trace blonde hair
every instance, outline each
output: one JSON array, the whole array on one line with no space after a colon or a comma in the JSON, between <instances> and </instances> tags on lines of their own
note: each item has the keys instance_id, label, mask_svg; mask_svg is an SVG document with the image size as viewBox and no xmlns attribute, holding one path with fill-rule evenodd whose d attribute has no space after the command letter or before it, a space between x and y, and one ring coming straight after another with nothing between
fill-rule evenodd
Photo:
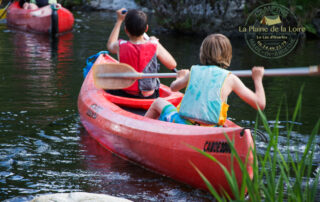
<instances>
[{"instance_id":1,"label":"blonde hair","mask_svg":"<svg viewBox=\"0 0 320 202\"><path fill-rule=\"evenodd\" d=\"M221 34L211 34L204 39L200 48L200 60L201 64L206 65L217 65L223 68L225 68L229 67L231 62L232 56L232 47L230 42L228 38L225 36Z\"/></svg>"}]
</instances>

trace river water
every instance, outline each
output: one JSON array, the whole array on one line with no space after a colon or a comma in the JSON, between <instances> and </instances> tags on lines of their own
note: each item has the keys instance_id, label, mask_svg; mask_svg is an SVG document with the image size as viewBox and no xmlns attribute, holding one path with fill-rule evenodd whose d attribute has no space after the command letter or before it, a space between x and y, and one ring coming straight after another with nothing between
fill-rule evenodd
<instances>
[{"instance_id":1,"label":"river water","mask_svg":"<svg viewBox=\"0 0 320 202\"><path fill-rule=\"evenodd\" d=\"M150 172L117 157L105 150L92 139L80 123L77 107L77 97L83 80L82 73L86 58L102 50L106 50L105 44L112 29L115 18L114 13L104 11L88 13L78 12L74 13L76 21L73 32L61 36L52 41L51 37L22 32L9 28L4 23L0 24L0 183L0 200L19 201L27 201L40 194L82 191L87 192L108 194L138 201L207 201L212 200L211 195L207 193ZM281 133L280 144L286 145L286 127L287 122L286 108L290 115L294 108L300 89L304 84L302 107L295 125L292 135L290 151L302 154L310 134L316 122L319 118L320 111L319 107L320 99L319 91L320 83L319 77L283 77L265 78L264 83L267 100L267 107L265 111L272 127L281 99L283 104L280 120ZM303 41L295 51L282 59L272 60L263 59L251 52L243 40L236 39L232 40L233 50L232 70L248 69L255 65L262 65L267 68L303 66L320 63L320 40L311 40ZM199 48L203 37L187 36L162 33L152 19L149 35L156 35L177 60L178 69L188 68L193 64L199 64L198 56ZM257 113L235 96L231 95L228 101L231 105L229 115L238 124L244 126L253 126L255 122ZM320 153L320 141L318 135L314 162L314 169L319 171ZM265 144L258 139L256 143L260 154L264 152ZM250 78L244 78L243 82L251 88L253 84ZM163 83L169 84L171 80L162 79ZM121 36L126 37L122 31Z\"/></svg>"}]
</instances>

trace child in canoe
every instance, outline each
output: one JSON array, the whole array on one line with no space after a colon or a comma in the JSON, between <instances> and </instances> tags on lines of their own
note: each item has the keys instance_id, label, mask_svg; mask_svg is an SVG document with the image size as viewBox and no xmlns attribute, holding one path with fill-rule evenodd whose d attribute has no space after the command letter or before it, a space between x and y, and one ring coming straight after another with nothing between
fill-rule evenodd
<instances>
[{"instance_id":1,"label":"child in canoe","mask_svg":"<svg viewBox=\"0 0 320 202\"><path fill-rule=\"evenodd\" d=\"M148 31L147 16L144 12L135 10L130 10L126 13L126 9L123 8L117 11L117 21L110 35L107 45L107 47L110 52L118 55L119 62L131 65L137 72L150 73L157 73L160 66L157 61L157 59L169 69L172 70L176 67L176 61L172 56L159 42L157 38L151 36L149 40L144 39L144 33ZM154 98L159 97L159 91L160 81L156 78L150 78L146 79L141 79L137 81L131 86L123 90L109 91L110 93L128 97L143 98ZM121 25L123 21L125 25L124 29L129 39L130 40L118 40Z\"/></svg>"},{"instance_id":2,"label":"child in canoe","mask_svg":"<svg viewBox=\"0 0 320 202\"><path fill-rule=\"evenodd\" d=\"M255 109L264 109L266 104L265 94L262 82L264 71L264 67L253 67L252 72L252 77L255 87L255 93L247 88L237 76L226 70L230 64L232 56L232 47L228 38L221 34L213 34L206 37L202 43L200 50L200 61L202 65L193 65L190 70L180 70L175 81L173 81L170 87L172 91L178 91L183 88L187 87L185 94L177 110L177 108L167 101L161 98L156 99L150 107L145 116L155 119L159 117L160 120L171 122L184 124L209 126L216 125L223 125L227 117L227 111L229 106L226 102L228 97L231 92L235 92L239 97Z\"/></svg>"},{"instance_id":3,"label":"child in canoe","mask_svg":"<svg viewBox=\"0 0 320 202\"><path fill-rule=\"evenodd\" d=\"M25 9L34 10L36 11L30 13L32 16L43 17L47 16L52 15L52 9L51 5L53 5L56 9L61 8L61 4L57 3L57 0L19 0L19 4L21 8ZM42 8L40 9L37 8Z\"/></svg>"},{"instance_id":4,"label":"child in canoe","mask_svg":"<svg viewBox=\"0 0 320 202\"><path fill-rule=\"evenodd\" d=\"M36 9L47 6L48 5L54 4L58 5L57 0L19 0L19 4L21 8L34 10L35 9ZM61 7L60 3L59 6Z\"/></svg>"}]
</instances>

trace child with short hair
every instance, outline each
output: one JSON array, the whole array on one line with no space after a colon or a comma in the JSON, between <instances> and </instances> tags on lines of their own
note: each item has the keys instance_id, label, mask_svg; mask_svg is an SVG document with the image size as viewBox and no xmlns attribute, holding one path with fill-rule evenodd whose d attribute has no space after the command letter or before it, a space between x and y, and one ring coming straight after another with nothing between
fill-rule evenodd
<instances>
[{"instance_id":1,"label":"child with short hair","mask_svg":"<svg viewBox=\"0 0 320 202\"><path fill-rule=\"evenodd\" d=\"M144 33L148 31L147 16L143 11L133 10L125 11L127 10L123 8L117 11L117 21L110 35L107 45L107 47L110 52L118 55L119 62L131 65L136 71L146 73L158 73L160 64L158 64L157 59L159 59L161 63L172 71L177 65L175 60L172 56L159 42L157 38L151 36L149 40L144 39ZM130 97L151 98L155 98L159 96L159 90L160 82L158 78L149 78L145 79L140 79L131 86L121 91L108 91L108 92L125 96ZM121 25L123 21L125 25L124 29L130 40L118 40Z\"/></svg>"},{"instance_id":2,"label":"child with short hair","mask_svg":"<svg viewBox=\"0 0 320 202\"><path fill-rule=\"evenodd\" d=\"M266 104L265 94L262 82L264 67L253 67L252 72L252 77L255 87L255 92L248 89L238 77L225 69L230 65L232 56L232 47L228 38L221 34L211 34L203 40L200 50L200 61L202 65L193 65L190 70L180 70L175 81L170 86L172 91L178 91L183 88L187 87L185 94L177 109L169 102L161 98L156 99L150 107L145 116L151 118L155 119L159 117L160 120L177 123L193 125L214 126L218 125L220 126L224 125L227 115L227 111L229 106L226 102L228 97L231 92L235 92L240 98L256 110L259 108L263 110Z\"/></svg>"}]
</instances>

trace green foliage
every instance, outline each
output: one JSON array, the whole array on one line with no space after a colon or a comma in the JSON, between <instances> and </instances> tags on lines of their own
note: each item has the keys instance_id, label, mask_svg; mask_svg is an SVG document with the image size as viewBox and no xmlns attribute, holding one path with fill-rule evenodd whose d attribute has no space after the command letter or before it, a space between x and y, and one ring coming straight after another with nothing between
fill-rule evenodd
<instances>
[{"instance_id":1,"label":"green foliage","mask_svg":"<svg viewBox=\"0 0 320 202\"><path fill-rule=\"evenodd\" d=\"M291 10L294 15L296 15L299 25L301 25L305 27L307 31L316 34L316 30L314 26L312 24L312 19L316 16L317 12L319 12L320 5L320 1L318 0L275 0L269 1L271 0L267 0L263 2L266 3L275 2L285 6Z\"/></svg>"},{"instance_id":2,"label":"green foliage","mask_svg":"<svg viewBox=\"0 0 320 202\"><path fill-rule=\"evenodd\" d=\"M136 4L146 7L149 7L150 5L150 1L144 0L134 0Z\"/></svg>"},{"instance_id":3,"label":"green foliage","mask_svg":"<svg viewBox=\"0 0 320 202\"><path fill-rule=\"evenodd\" d=\"M191 30L192 28L192 19L189 17L187 17L184 22L181 23L177 25L177 29L180 30Z\"/></svg>"},{"instance_id":4,"label":"green foliage","mask_svg":"<svg viewBox=\"0 0 320 202\"><path fill-rule=\"evenodd\" d=\"M278 0L279 2L280 3L286 6L297 16L299 23L305 27L307 31L312 33L316 34L316 30L315 29L311 23L312 19L315 17L317 12L318 12L320 5L320 1L316 0L292 0L290 1Z\"/></svg>"},{"instance_id":5,"label":"green foliage","mask_svg":"<svg viewBox=\"0 0 320 202\"><path fill-rule=\"evenodd\" d=\"M62 0L58 2L62 3L60 4L63 6L67 8L70 8L74 6L80 6L84 4L86 2L82 0Z\"/></svg>"},{"instance_id":6,"label":"green foliage","mask_svg":"<svg viewBox=\"0 0 320 202\"><path fill-rule=\"evenodd\" d=\"M306 29L308 32L315 34L317 33L316 29L313 24L309 23L307 23L303 25Z\"/></svg>"},{"instance_id":7,"label":"green foliage","mask_svg":"<svg viewBox=\"0 0 320 202\"><path fill-rule=\"evenodd\" d=\"M202 150L191 147L220 165L224 172L232 191L233 197L236 201L246 201L245 188L251 201L314 201L316 196L320 173L313 174L312 163L316 144L315 139L316 135L319 131L320 123L320 118L317 122L310 136L302 156L300 156L296 153L289 152L291 131L293 130L293 124L296 120L300 112L302 100L302 93L301 91L293 114L291 124L287 124L287 152L280 152L278 143L279 131L278 127L280 112L280 106L277 114L275 124L273 129L270 128L266 117L263 112L259 110L255 128L257 129L258 119L261 119L263 125L270 138L268 145L263 156L258 156L255 148L251 149L254 155L253 169L254 177L251 181L246 166L246 162L242 162L235 149L233 142L226 136L232 152L231 160L235 158L241 169L243 178L241 187L238 187L233 168L230 171L215 158ZM220 196L210 183L196 166L192 164L206 184L209 190L217 201L226 201L230 200L230 196L226 194L224 196ZM284 155L288 156L286 159Z\"/></svg>"}]
</instances>

